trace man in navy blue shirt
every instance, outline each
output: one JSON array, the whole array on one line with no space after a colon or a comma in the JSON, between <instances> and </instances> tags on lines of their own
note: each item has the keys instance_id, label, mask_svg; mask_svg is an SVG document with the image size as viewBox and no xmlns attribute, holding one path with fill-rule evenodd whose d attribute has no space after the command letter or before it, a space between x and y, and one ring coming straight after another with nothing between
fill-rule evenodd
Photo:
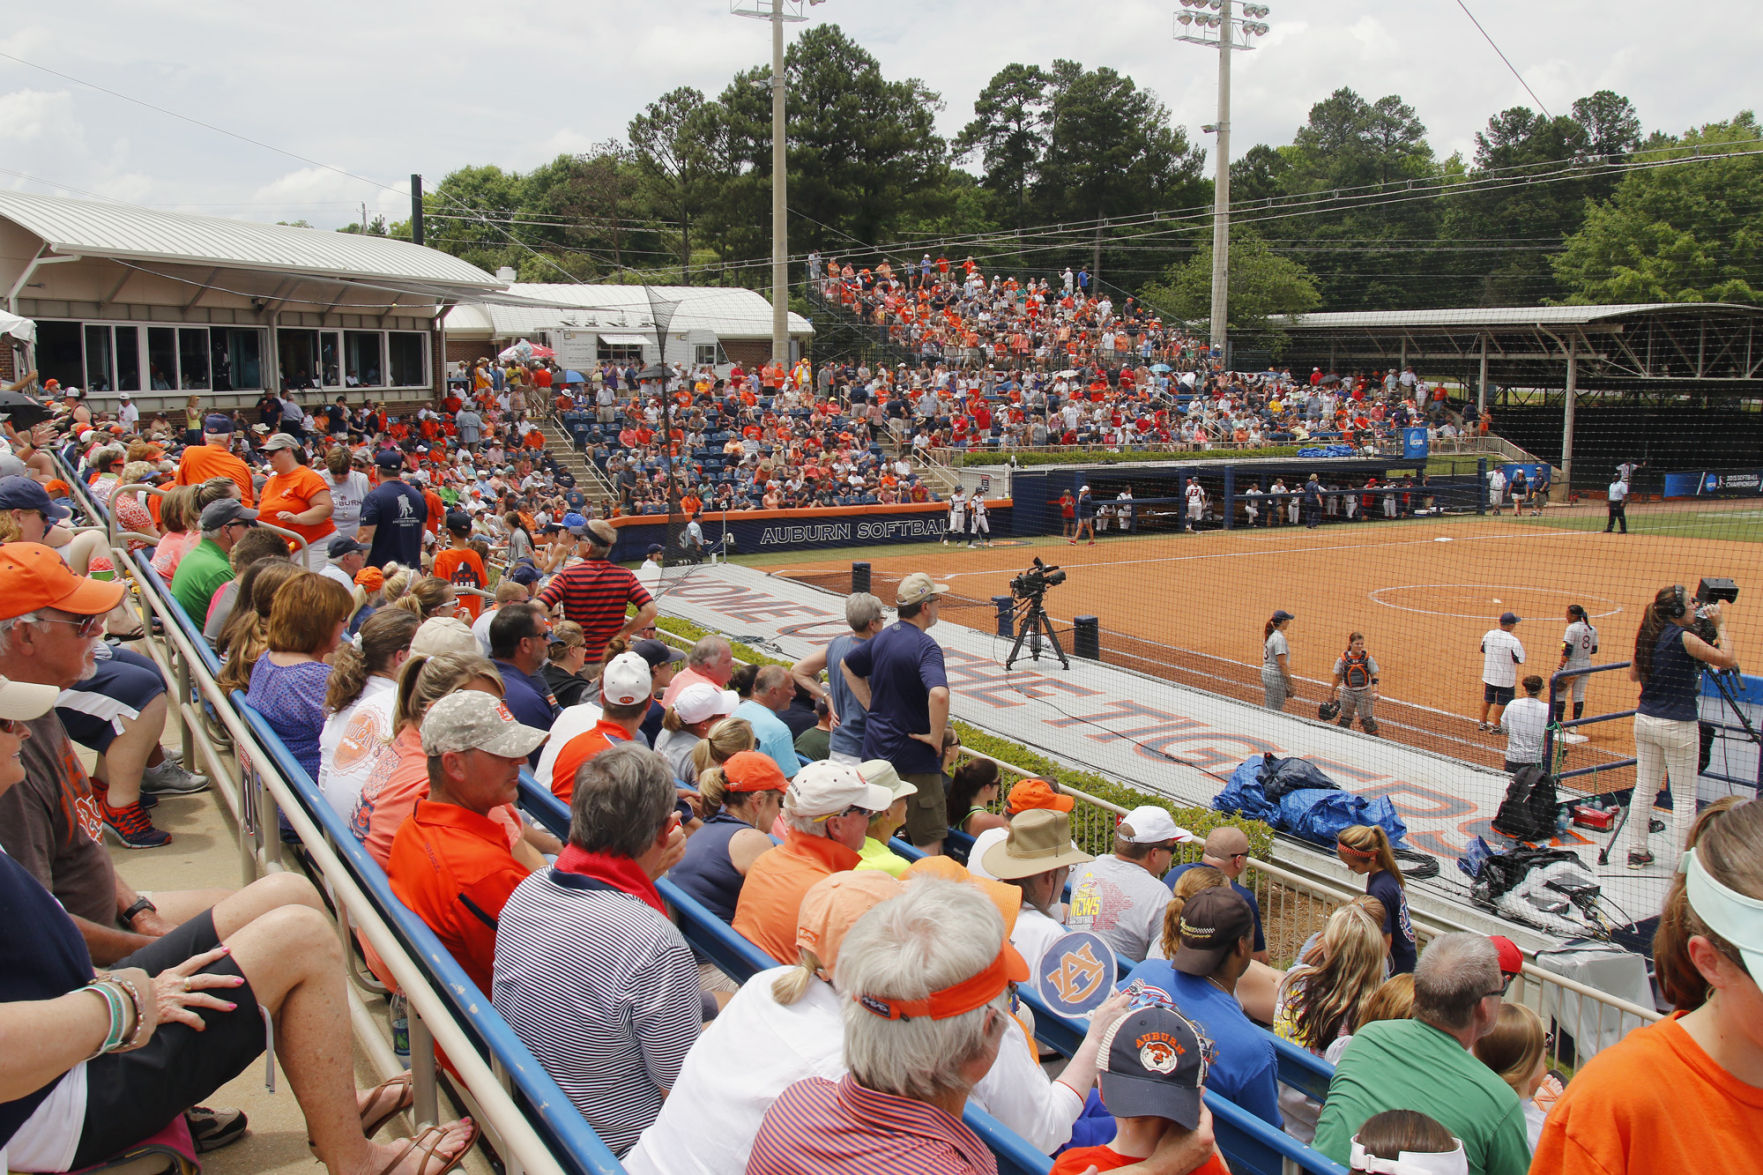
<instances>
[{"instance_id":1,"label":"man in navy blue shirt","mask_svg":"<svg viewBox=\"0 0 1763 1175\"><path fill-rule=\"evenodd\" d=\"M422 537L427 519L427 506L422 493L402 479L403 455L398 450L387 449L377 452L374 459L381 472L382 483L369 492L364 500L356 540L369 546L368 566L382 569L393 560L405 568L421 568Z\"/></svg>"},{"instance_id":2,"label":"man in navy blue shirt","mask_svg":"<svg viewBox=\"0 0 1763 1175\"><path fill-rule=\"evenodd\" d=\"M939 853L948 828L945 793L941 772L942 744L948 721L950 698L941 647L926 631L938 621L941 597L949 586L935 583L922 571L903 579L896 594L897 621L851 651L839 666L847 683L867 713L862 752L863 760L884 759L892 763L901 778L916 785L918 792L908 803L906 830L913 844L929 853Z\"/></svg>"},{"instance_id":3,"label":"man in navy blue shirt","mask_svg":"<svg viewBox=\"0 0 1763 1175\"><path fill-rule=\"evenodd\" d=\"M1189 870L1201 866L1216 868L1225 874L1231 888L1243 898L1250 908L1253 920L1253 958L1266 964L1269 960L1258 902L1253 892L1240 884L1238 880L1248 865L1250 845L1247 835L1240 829L1232 826L1222 826L1211 831L1206 838L1201 860L1171 869L1163 879L1173 892L1180 877Z\"/></svg>"},{"instance_id":4,"label":"man in navy blue shirt","mask_svg":"<svg viewBox=\"0 0 1763 1175\"><path fill-rule=\"evenodd\" d=\"M509 603L496 610L489 627L491 659L501 673L505 688L504 703L522 725L549 731L559 710L549 686L539 672L547 658L551 632L542 609L530 603ZM535 748L529 758L536 768L542 748Z\"/></svg>"}]
</instances>

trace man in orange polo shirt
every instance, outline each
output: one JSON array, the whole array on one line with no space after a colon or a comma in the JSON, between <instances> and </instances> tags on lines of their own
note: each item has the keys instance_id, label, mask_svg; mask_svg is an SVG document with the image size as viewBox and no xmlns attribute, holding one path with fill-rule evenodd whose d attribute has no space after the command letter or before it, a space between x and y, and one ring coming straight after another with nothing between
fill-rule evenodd
<instances>
[{"instance_id":1,"label":"man in orange polo shirt","mask_svg":"<svg viewBox=\"0 0 1763 1175\"><path fill-rule=\"evenodd\" d=\"M508 896L529 872L509 851L507 829L490 818L490 812L517 800L519 771L530 752L546 739L547 732L520 724L498 697L469 689L443 697L431 707L421 726L423 750L429 758L430 795L418 804L394 836L387 871L394 894L430 927L484 994L491 990L498 919Z\"/></svg>"},{"instance_id":2,"label":"man in orange polo shirt","mask_svg":"<svg viewBox=\"0 0 1763 1175\"><path fill-rule=\"evenodd\" d=\"M747 870L732 927L780 963L791 963L797 958L796 927L802 898L815 883L833 873L854 869L861 860L858 850L866 839L869 817L892 806L893 793L886 787L866 782L853 766L823 761L806 765L795 775L784 798L783 817L788 829L784 843L761 854Z\"/></svg>"},{"instance_id":3,"label":"man in orange polo shirt","mask_svg":"<svg viewBox=\"0 0 1763 1175\"><path fill-rule=\"evenodd\" d=\"M572 800L576 775L582 764L616 743L634 740L648 711L653 689L653 672L647 660L637 653L625 652L609 661L601 678L601 713L592 728L570 736L560 720L552 732L559 741L553 744L559 748L549 776L543 775L541 758L541 778L566 805ZM568 714L583 707L572 707Z\"/></svg>"},{"instance_id":4,"label":"man in orange polo shirt","mask_svg":"<svg viewBox=\"0 0 1763 1175\"><path fill-rule=\"evenodd\" d=\"M212 478L225 477L239 485L240 499L246 507L254 504L254 480L251 472L244 462L229 451L232 439L233 423L229 416L218 412L205 417L203 429L203 444L186 447L174 477L174 485L199 485Z\"/></svg>"}]
</instances>

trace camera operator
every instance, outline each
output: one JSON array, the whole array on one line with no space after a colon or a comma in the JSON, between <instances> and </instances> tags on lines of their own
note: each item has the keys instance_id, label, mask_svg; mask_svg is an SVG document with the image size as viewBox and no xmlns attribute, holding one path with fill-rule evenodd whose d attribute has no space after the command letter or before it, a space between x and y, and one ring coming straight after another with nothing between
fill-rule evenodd
<instances>
[{"instance_id":1,"label":"camera operator","mask_svg":"<svg viewBox=\"0 0 1763 1175\"><path fill-rule=\"evenodd\" d=\"M1655 863L1648 844L1651 807L1668 776L1672 792L1673 823L1668 861L1674 864L1696 809L1699 740L1698 699L1702 663L1721 670L1738 668L1736 652L1729 637L1723 607L1719 602L1693 602L1681 584L1660 589L1647 609L1637 635L1629 677L1642 685L1634 726L1636 749L1636 785L1629 814L1630 840L1628 867L1642 869ZM1697 601L1708 595L1705 584L1697 593Z\"/></svg>"}]
</instances>

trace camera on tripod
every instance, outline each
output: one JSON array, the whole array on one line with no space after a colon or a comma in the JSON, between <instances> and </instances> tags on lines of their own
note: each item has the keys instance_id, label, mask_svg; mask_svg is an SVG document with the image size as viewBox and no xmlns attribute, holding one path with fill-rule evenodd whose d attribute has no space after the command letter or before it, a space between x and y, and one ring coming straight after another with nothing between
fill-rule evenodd
<instances>
[{"instance_id":1,"label":"camera on tripod","mask_svg":"<svg viewBox=\"0 0 1763 1175\"><path fill-rule=\"evenodd\" d=\"M1717 630L1708 610L1708 605L1721 602L1735 602L1738 597L1739 590L1735 582L1728 578L1701 578L1694 596L1694 621L1690 630L1709 644L1717 644Z\"/></svg>"},{"instance_id":2,"label":"camera on tripod","mask_svg":"<svg viewBox=\"0 0 1763 1175\"><path fill-rule=\"evenodd\" d=\"M1010 580L1009 586L1014 597L1020 600L1039 599L1048 588L1059 586L1066 581L1067 573L1057 565L1047 565L1038 557L1034 557L1032 566Z\"/></svg>"}]
</instances>

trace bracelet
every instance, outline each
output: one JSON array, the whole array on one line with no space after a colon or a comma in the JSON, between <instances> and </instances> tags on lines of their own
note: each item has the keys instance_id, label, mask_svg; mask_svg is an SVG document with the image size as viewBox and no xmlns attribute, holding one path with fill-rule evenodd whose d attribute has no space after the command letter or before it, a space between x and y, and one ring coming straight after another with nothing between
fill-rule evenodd
<instances>
[{"instance_id":1,"label":"bracelet","mask_svg":"<svg viewBox=\"0 0 1763 1175\"><path fill-rule=\"evenodd\" d=\"M104 1040L86 1060L90 1061L113 1050L122 1041L124 1013L123 998L112 986L103 981L95 980L79 990L91 992L101 998L109 1009L110 1019Z\"/></svg>"},{"instance_id":2,"label":"bracelet","mask_svg":"<svg viewBox=\"0 0 1763 1175\"><path fill-rule=\"evenodd\" d=\"M146 1026L146 1019L141 995L132 982L112 974L109 979L128 996L134 1016L133 1030L127 1041L118 1047L117 1051L131 1051L139 1047L143 1043L142 1036Z\"/></svg>"}]
</instances>

